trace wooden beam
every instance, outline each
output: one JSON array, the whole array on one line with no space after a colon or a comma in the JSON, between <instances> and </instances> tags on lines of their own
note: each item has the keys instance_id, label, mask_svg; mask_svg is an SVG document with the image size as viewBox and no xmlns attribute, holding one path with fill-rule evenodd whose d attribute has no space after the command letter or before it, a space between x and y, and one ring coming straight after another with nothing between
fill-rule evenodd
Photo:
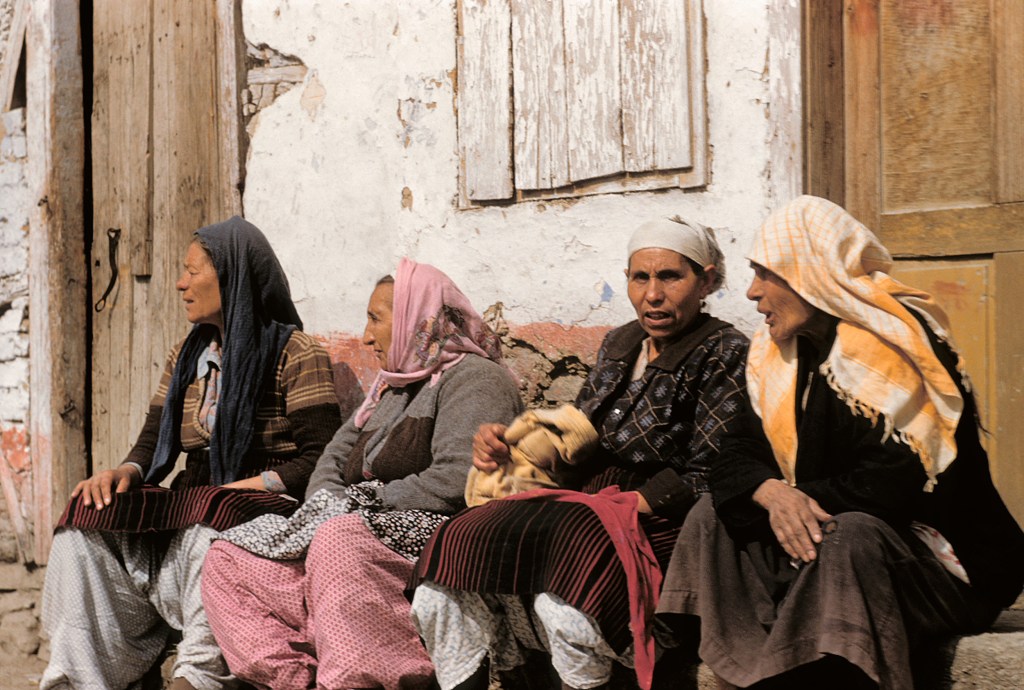
<instances>
[{"instance_id":1,"label":"wooden beam","mask_svg":"<svg viewBox=\"0 0 1024 690\"><path fill-rule=\"evenodd\" d=\"M843 56L845 97L844 124L844 162L845 174L844 207L855 217L870 228L877 228L881 204L880 48L879 0L849 0L845 5Z\"/></svg>"},{"instance_id":2,"label":"wooden beam","mask_svg":"<svg viewBox=\"0 0 1024 690\"><path fill-rule=\"evenodd\" d=\"M1024 203L1007 204L882 215L878 235L893 255L908 257L921 256L941 257L946 256L991 254L998 252L1024 250Z\"/></svg>"},{"instance_id":3,"label":"wooden beam","mask_svg":"<svg viewBox=\"0 0 1024 690\"><path fill-rule=\"evenodd\" d=\"M1024 445L1024 424L1020 423L1019 411L1024 407L1024 322L1020 315L1020 295L1024 287L1024 252L999 253L995 257L996 302L995 321L1004 326L995 342L995 357L996 407L998 414L993 432L1003 452L999 453L992 467L993 477L1002 497L1018 521L1024 524L1024 458L1019 451Z\"/></svg>"},{"instance_id":4,"label":"wooden beam","mask_svg":"<svg viewBox=\"0 0 1024 690\"><path fill-rule=\"evenodd\" d=\"M29 263L31 376L32 386L29 426L34 498L35 563L47 562L53 523L66 503L71 489L86 473L85 421L86 323L86 265L84 256L83 179L85 151L79 4L76 0L34 0L31 4L27 34L27 108L32 126L27 128L30 188L36 203L30 218Z\"/></svg>"},{"instance_id":5,"label":"wooden beam","mask_svg":"<svg viewBox=\"0 0 1024 690\"><path fill-rule=\"evenodd\" d=\"M995 200L1000 202L1024 201L1024 119L1020 116L1024 110L1024 80L1020 77L1024 64L1024 3L997 1L992 3L991 27L993 32L994 80L994 138L993 147L995 171Z\"/></svg>"},{"instance_id":6,"label":"wooden beam","mask_svg":"<svg viewBox=\"0 0 1024 690\"><path fill-rule=\"evenodd\" d=\"M462 193L465 201L507 200L513 196L512 145L512 111L511 10L508 2L487 2L483 0L459 0L458 5L458 32L457 107Z\"/></svg>"},{"instance_id":7,"label":"wooden beam","mask_svg":"<svg viewBox=\"0 0 1024 690\"><path fill-rule=\"evenodd\" d=\"M804 192L828 199L841 206L845 206L845 116L843 30L843 3L816 0L804 0L802 38L803 42L802 67L804 120L803 141Z\"/></svg>"},{"instance_id":8,"label":"wooden beam","mask_svg":"<svg viewBox=\"0 0 1024 690\"><path fill-rule=\"evenodd\" d=\"M246 87L245 48L241 17L241 2L234 0L217 0L216 13L216 39L219 74L218 87L219 91L218 124L223 197L221 205L222 217L242 214L242 192L244 184L244 163L246 152L246 137L240 109L241 92ZM305 66L300 66L302 72L297 81L301 81L306 71Z\"/></svg>"},{"instance_id":9,"label":"wooden beam","mask_svg":"<svg viewBox=\"0 0 1024 690\"><path fill-rule=\"evenodd\" d=\"M29 11L29 0L13 0L13 11L11 23L6 39L0 47L0 112L6 112L10 109L25 36L27 19Z\"/></svg>"}]
</instances>

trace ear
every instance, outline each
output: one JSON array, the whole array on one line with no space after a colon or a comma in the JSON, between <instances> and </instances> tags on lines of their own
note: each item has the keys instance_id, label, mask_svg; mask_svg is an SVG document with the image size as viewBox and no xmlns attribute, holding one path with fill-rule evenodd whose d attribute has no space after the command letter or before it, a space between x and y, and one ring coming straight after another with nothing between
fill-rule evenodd
<instances>
[{"instance_id":1,"label":"ear","mask_svg":"<svg viewBox=\"0 0 1024 690\"><path fill-rule=\"evenodd\" d=\"M704 273L704 283L702 289L702 298L706 297L712 292L712 287L716 281L718 276L717 268L714 264L710 264L703 267Z\"/></svg>"}]
</instances>

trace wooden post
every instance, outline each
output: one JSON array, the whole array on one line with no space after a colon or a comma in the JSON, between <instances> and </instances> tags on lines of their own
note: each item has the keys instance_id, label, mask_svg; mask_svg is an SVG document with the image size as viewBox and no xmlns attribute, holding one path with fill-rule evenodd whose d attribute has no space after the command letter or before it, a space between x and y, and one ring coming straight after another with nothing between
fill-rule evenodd
<instances>
[{"instance_id":1,"label":"wooden post","mask_svg":"<svg viewBox=\"0 0 1024 690\"><path fill-rule=\"evenodd\" d=\"M86 331L86 274L83 207L84 179L84 117L79 2L75 0L34 0L31 4L27 35L27 130L30 186L37 204L31 213L29 247L30 366L31 390L29 425L34 497L34 561L41 564L47 561L53 525L68 499L70 490L86 473L85 421Z\"/></svg>"},{"instance_id":2,"label":"wooden post","mask_svg":"<svg viewBox=\"0 0 1024 690\"><path fill-rule=\"evenodd\" d=\"M224 218L231 214L242 215L242 189L244 182L244 164L246 152L246 139L240 107L240 95L245 85L246 74L245 63L246 48L242 32L241 3L234 0L217 0L216 17L216 35L220 102L218 110L218 126L221 149L221 170L223 195L221 210Z\"/></svg>"}]
</instances>

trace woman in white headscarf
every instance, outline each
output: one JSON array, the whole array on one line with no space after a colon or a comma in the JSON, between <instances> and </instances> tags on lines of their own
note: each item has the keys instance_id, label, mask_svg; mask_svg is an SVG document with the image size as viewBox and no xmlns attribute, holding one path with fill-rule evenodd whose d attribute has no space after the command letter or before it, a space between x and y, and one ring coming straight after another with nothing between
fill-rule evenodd
<instances>
[{"instance_id":1,"label":"woman in white headscarf","mask_svg":"<svg viewBox=\"0 0 1024 690\"><path fill-rule=\"evenodd\" d=\"M579 491L540 489L474 507L440 527L420 558L412 613L432 658L441 690L486 688L490 669L506 673L522 667L531 652L548 652L563 685L574 688L595 688L609 682L614 660L635 667L641 687L650 687L654 658L651 625L663 569L685 514L707 488L707 471L719 450L721 437L735 419L745 397L743 367L748 340L730 325L703 312L704 297L721 286L724 273L723 257L712 232L699 224L677 218L649 221L634 232L628 248L627 287L638 319L608 333L576 403L598 432L600 449L571 477L562 476L559 483ZM483 473L494 472L511 462L503 425L482 425L474 441L474 466ZM527 677L509 678L505 687L526 687Z\"/></svg>"},{"instance_id":2,"label":"woman in white headscarf","mask_svg":"<svg viewBox=\"0 0 1024 690\"><path fill-rule=\"evenodd\" d=\"M914 688L909 656L914 645L929 636L981 630L1019 594L1024 578L1024 536L993 487L985 451L979 443L977 413L960 358L951 342L947 317L929 295L892 279L890 255L871 232L836 204L804 195L773 214L761 228L749 257L755 274L747 294L766 318L751 344L746 374L752 407L742 433L731 435L711 474L711 497L695 506L678 540L659 613L700 615L702 658L725 683L743 687L853 687Z\"/></svg>"}]
</instances>

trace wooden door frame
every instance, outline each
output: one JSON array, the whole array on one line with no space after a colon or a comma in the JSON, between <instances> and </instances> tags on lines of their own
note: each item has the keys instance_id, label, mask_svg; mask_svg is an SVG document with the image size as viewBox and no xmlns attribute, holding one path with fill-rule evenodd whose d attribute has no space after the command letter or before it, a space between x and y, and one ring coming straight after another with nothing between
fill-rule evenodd
<instances>
[{"instance_id":1,"label":"wooden door frame","mask_svg":"<svg viewBox=\"0 0 1024 690\"><path fill-rule=\"evenodd\" d=\"M36 202L30 216L29 251L30 376L29 433L33 483L34 562L44 564L47 560L53 525L74 484L85 476L87 461L85 434L87 406L85 379L87 350L86 335L87 266L84 254L84 175L85 155L82 66L79 5L78 0L32 0L26 39L27 142L29 162L29 187Z\"/></svg>"},{"instance_id":2,"label":"wooden door frame","mask_svg":"<svg viewBox=\"0 0 1024 690\"><path fill-rule=\"evenodd\" d=\"M85 180L86 148L83 100L82 43L79 0L31 0L26 35L29 186L36 203L30 217L29 255L30 373L31 386L29 420L34 543L32 558L36 564L46 564L54 525L75 484L88 475L89 452L86 446L89 396L86 386L89 358L88 267L85 252ZM244 84L245 74L240 1L216 0L218 69L223 77L221 95L223 114L220 134L222 171L230 183L224 190L224 207L240 215L245 141L238 97Z\"/></svg>"},{"instance_id":3,"label":"wooden door frame","mask_svg":"<svg viewBox=\"0 0 1024 690\"><path fill-rule=\"evenodd\" d=\"M1018 381L1024 369L1024 329L1017 304L1010 296L1024 292L1024 206L1024 133L1019 121L1024 104L1024 82L1011 64L1001 59L1001 50L1024 51L1024 3L991 2L992 41L994 46L993 83L994 95L993 148L1001 154L993 157L994 197L989 205L908 213L883 213L882 176L880 37L880 0L802 0L802 46L804 170L805 192L835 201L874 231L896 258L941 258L968 255L992 255L995 272L995 323L1001 326L993 348L996 420L994 432L1000 449L1001 481L1004 498L1020 507L1024 502L1024 424L1016 423L1016 411L1024 407L1024 388Z\"/></svg>"}]
</instances>

